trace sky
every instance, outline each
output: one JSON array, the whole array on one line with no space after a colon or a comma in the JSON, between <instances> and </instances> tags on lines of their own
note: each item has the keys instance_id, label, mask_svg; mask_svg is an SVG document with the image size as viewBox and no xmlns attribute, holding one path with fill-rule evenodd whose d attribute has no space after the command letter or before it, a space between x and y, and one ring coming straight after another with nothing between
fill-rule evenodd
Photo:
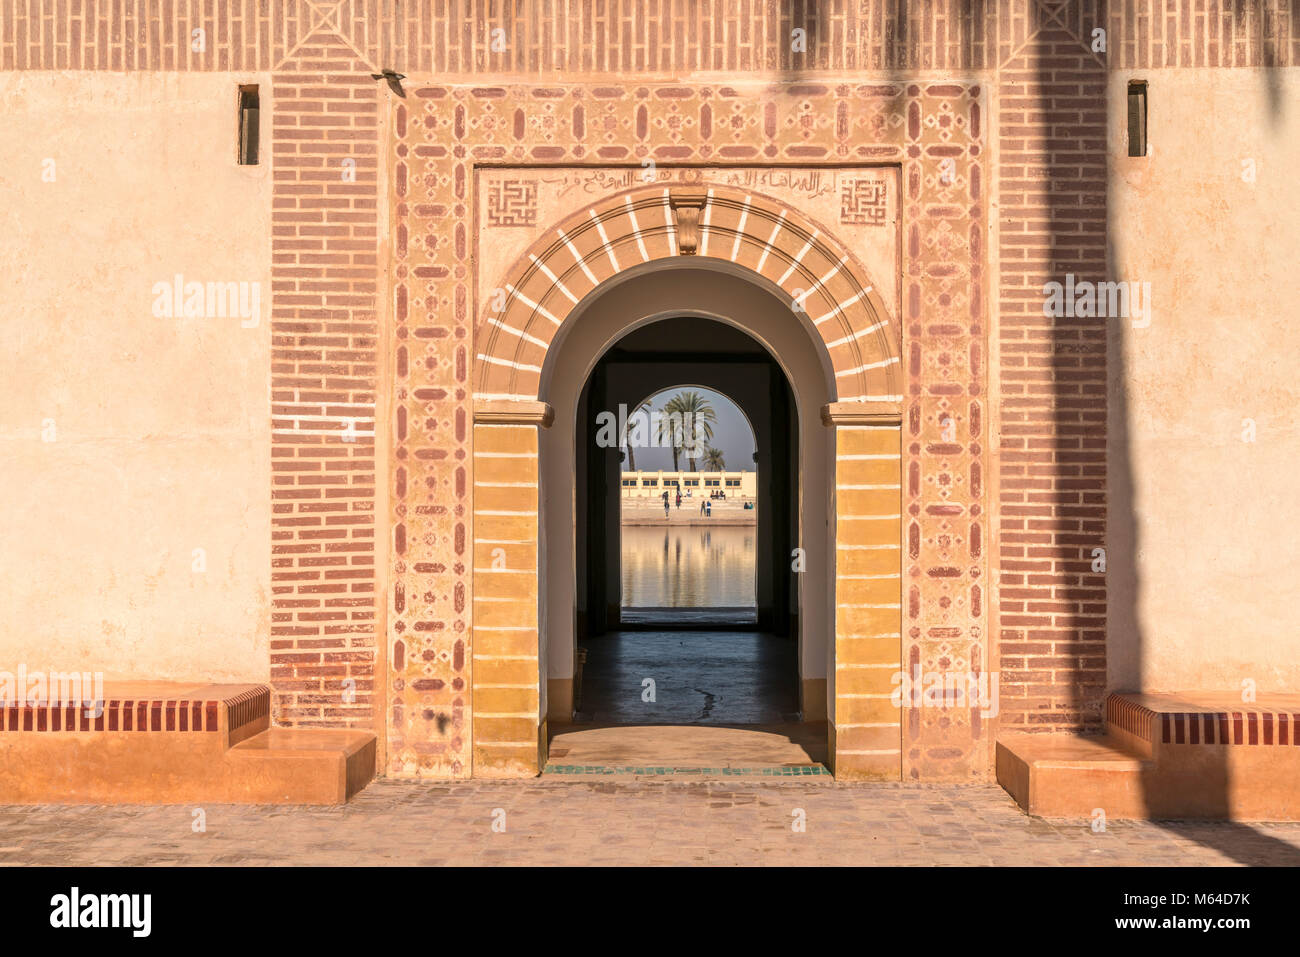
<instances>
[{"instance_id":1,"label":"sky","mask_svg":"<svg viewBox=\"0 0 1300 957\"><path fill-rule=\"evenodd\" d=\"M752 456L756 449L755 440L747 419L736 404L722 393L696 386L676 386L650 396L653 409L660 409L675 393L689 389L699 392L713 408L716 414L712 446L724 452L727 470L754 470L756 467ZM639 470L672 470L671 449L639 447L636 451L636 465ZM690 469L684 458L679 460L681 469ZM628 462L624 459L623 468L628 469Z\"/></svg>"}]
</instances>

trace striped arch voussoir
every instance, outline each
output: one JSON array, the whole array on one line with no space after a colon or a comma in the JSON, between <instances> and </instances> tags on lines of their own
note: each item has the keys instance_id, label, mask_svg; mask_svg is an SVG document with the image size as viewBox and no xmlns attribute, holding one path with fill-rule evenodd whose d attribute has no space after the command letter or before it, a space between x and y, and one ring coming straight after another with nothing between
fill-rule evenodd
<instances>
[{"instance_id":1,"label":"striped arch voussoir","mask_svg":"<svg viewBox=\"0 0 1300 957\"><path fill-rule=\"evenodd\" d=\"M477 401L536 401L547 349L570 312L592 291L625 269L668 258L719 260L746 268L781 289L794 311L804 312L828 353L835 378L836 401L870 403L874 408L896 410L902 405L898 331L861 266L832 236L780 201L731 187L704 184L647 186L609 198L571 215L535 244L515 266L504 285L504 302L490 303L482 317L474 382Z\"/></svg>"}]
</instances>

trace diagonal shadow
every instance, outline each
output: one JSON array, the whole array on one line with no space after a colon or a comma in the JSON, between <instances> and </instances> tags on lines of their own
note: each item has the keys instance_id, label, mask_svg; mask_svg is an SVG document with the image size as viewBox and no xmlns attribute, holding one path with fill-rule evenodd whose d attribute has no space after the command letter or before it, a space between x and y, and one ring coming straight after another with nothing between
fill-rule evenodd
<instances>
[{"instance_id":1,"label":"diagonal shadow","mask_svg":"<svg viewBox=\"0 0 1300 957\"><path fill-rule=\"evenodd\" d=\"M1057 431L1052 476L1055 488L1078 487L1084 494L1078 505L1087 505L1086 462L1100 451L1105 453L1104 521L1099 527L1085 516L1077 542L1083 550L1073 576L1063 576L1058 593L1087 602L1092 588L1105 587L1109 597L1101 630L1106 658L1127 657L1129 679L1139 686L1112 688L1116 667L1098 677L1090 637L1099 623L1081 614L1069 638L1078 643L1071 709L1084 731L1100 730L1106 691L1136 690L1145 683L1143 662L1146 640L1139 615L1141 530L1138 524L1126 358L1127 317L1102 320L1058 319L1052 323L1052 420ZM1065 284L1067 274L1094 280L1135 281L1143 277L1116 275L1124 233L1110 210L1114 186L1108 160L1108 142L1121 142L1126 118L1108 109L1079 109L1079 98L1105 104L1116 102L1107 92L1118 58L1117 37L1111 36L1110 57L1105 60L1073 50L1086 51L1092 24L1112 26L1110 0L1073 0L1061 5L1030 3L1032 27L1038 34L1031 49L1041 114L1047 118L1044 153L1051 280ZM1172 834L1191 839L1243 864L1299 864L1300 849L1244 822L1155 821ZM1201 777L1208 807L1228 811L1229 769L1222 749L1216 749L1220 762ZM1262 43L1270 119L1282 108L1278 79L1276 41ZM1233 14L1239 24L1260 15L1261 0L1235 0ZM1107 568L1104 576L1092 576L1088 561L1094 547L1106 548ZM1148 777L1141 778L1148 807L1159 800ZM1121 29L1126 36L1137 30L1126 5ZM1094 189L1096 177L1106 184L1103 194Z\"/></svg>"},{"instance_id":2,"label":"diagonal shadow","mask_svg":"<svg viewBox=\"0 0 1300 957\"><path fill-rule=\"evenodd\" d=\"M1057 319L1049 325L1047 420L1050 424L1050 479L1057 492L1051 518L1078 517L1071 534L1054 534L1057 551L1072 553L1054 566L1054 597L1076 605L1063 631L1054 637L1056 656L1074 659L1056 704L1066 719L1054 729L1095 734L1103 729L1103 710L1107 692L1137 690L1142 684L1145 641L1139 614L1142 582L1128 382L1126 319ZM1112 111L1109 83L1120 72L1140 78L1143 71L1121 68L1120 40L1140 35L1146 10L1118 0L1029 0L993 8L984 0L955 0L949 8L963 22L962 54L966 67L1002 72L1004 53L1028 74L1026 94L1038 100L1040 150L1034 161L1041 171L1042 207L1035 213L1045 226L1044 279L1064 284L1068 274L1093 281L1138 281L1143 277L1116 275L1124 233L1111 213L1113 185L1108 149L1112 140L1122 145L1126 119L1121 99ZM1265 120L1275 126L1285 110L1280 74L1285 58L1279 19L1300 23L1300 1L1224 0L1235 36L1252 36L1266 98ZM1300 864L1300 849L1248 823L1227 821L1155 823L1245 865ZM860 66L883 71L901 94L923 68L914 51L928 23L903 0L890 6L878 62ZM789 22L809 24L810 53L824 46L816 0L793 0L787 6ZM1227 810L1230 768L1224 762L1203 776L1209 806ZM1028 16L1024 34L1007 49L999 49L999 23L1013 10ZM814 76L786 51L777 60L780 82L803 82ZM1108 54L1092 52L1093 29L1108 30ZM1106 549L1107 571L1092 572L1093 549ZM1081 610L1105 600L1105 615Z\"/></svg>"}]
</instances>

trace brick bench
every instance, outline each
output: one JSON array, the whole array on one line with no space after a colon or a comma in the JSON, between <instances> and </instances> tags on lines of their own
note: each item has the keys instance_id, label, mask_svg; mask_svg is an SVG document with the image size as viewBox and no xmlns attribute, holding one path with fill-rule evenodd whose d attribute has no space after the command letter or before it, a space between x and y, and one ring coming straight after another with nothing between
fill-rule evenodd
<instances>
[{"instance_id":1,"label":"brick bench","mask_svg":"<svg viewBox=\"0 0 1300 957\"><path fill-rule=\"evenodd\" d=\"M996 754L997 780L1030 813L1046 816L1087 817L1100 807L1110 818L1166 818L1277 821L1300 820L1300 694L1260 694L1258 702L1242 703L1239 694L1214 692L1175 693L1115 693L1107 698L1105 735L1011 734L998 736Z\"/></svg>"},{"instance_id":2,"label":"brick bench","mask_svg":"<svg viewBox=\"0 0 1300 957\"><path fill-rule=\"evenodd\" d=\"M263 685L143 682L107 683L102 708L68 704L0 702L0 803L156 804L225 803L316 804L343 803L374 777L376 736L366 731L323 729L279 729L270 727L270 690Z\"/></svg>"}]
</instances>

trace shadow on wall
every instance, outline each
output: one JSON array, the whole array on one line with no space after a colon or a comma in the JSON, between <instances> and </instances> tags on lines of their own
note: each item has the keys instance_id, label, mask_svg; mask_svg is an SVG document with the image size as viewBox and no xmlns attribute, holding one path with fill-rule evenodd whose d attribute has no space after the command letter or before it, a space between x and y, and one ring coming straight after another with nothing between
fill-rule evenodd
<instances>
[{"instance_id":1,"label":"shadow on wall","mask_svg":"<svg viewBox=\"0 0 1300 957\"><path fill-rule=\"evenodd\" d=\"M1072 604L1074 614L1044 615L1041 636L1053 643L1053 657L1073 659L1064 678L1057 671L1041 720L1029 726L1092 733L1102 730L1106 693L1140 688L1107 688L1106 646L1126 655L1130 675L1141 676L1147 651L1137 604L1142 592L1130 412L1126 390L1126 319L1043 319L1035 283L1065 282L1068 274L1097 281L1134 279L1112 274L1123 260L1118 224L1112 219L1108 140L1124 140L1127 117L1109 111L1108 80L1122 70L1140 80L1142 71L1120 68L1120 40L1140 35L1136 15L1159 16L1108 0L1069 0L1061 5L1024 0L1011 9L979 0L954 0L949 33L972 69L998 70L1004 111L1008 95L1037 100L1037 110L1026 108L1027 123L1042 115L1049 126L1042 137L1024 136L1030 155L1019 210L1011 211L1004 195L998 216L1044 223L1047 235L1032 236L1040 242L1020 247L1025 281L1009 273L993 278L1003 344L1011 328L1023 344L1047 336L1050 353L1024 351L1029 364L1014 369L1027 394L1038 400L1016 424L1034 423L1033 447L1042 451L1034 477L1050 481L1050 509L1037 519L1052 534L1051 599ZM1280 21L1289 15L1296 23L1300 7L1285 0L1232 0L1224 5L1235 37L1257 45L1269 129L1279 125L1285 109ZM1242 822L1169 823L1169 829L1245 864L1300 864L1300 850ZM914 51L927 22L912 22L907 3L899 2L889 11L880 62L861 64L864 69L883 68L902 94L922 64ZM1202 780L1213 804L1227 808L1230 769L1226 765L1209 771ZM809 41L824 45L828 35L815 4L790 5L810 22ZM1002 27L1010 44L999 45L999 21L1010 13L1027 17L1021 34ZM785 82L813 81L785 54L778 63ZM994 665L1014 681L1031 685L1033 679L1022 664L1010 670ZM1106 29L1108 53L1093 53L1094 30ZM1105 572L1093 572L1094 549L1105 549ZM1203 29L1224 29L1207 15ZM999 389L1011 381L1004 363ZM1005 142L1009 135L999 124L995 133Z\"/></svg>"},{"instance_id":2,"label":"shadow on wall","mask_svg":"<svg viewBox=\"0 0 1300 957\"><path fill-rule=\"evenodd\" d=\"M1110 435L1108 445L1108 540L1106 546L1106 580L1127 585L1118 596L1112 587L1106 613L1106 634L1113 649L1117 641L1125 642L1130 653L1126 670L1139 685L1143 682L1147 649L1139 607L1143 586L1138 559L1141 549L1141 531L1135 504L1138 490L1135 474L1127 356L1131 327L1127 319L1108 319L1108 390ZM1177 836L1190 839L1244 865L1300 865L1300 849L1248 823L1211 820L1204 822L1156 822ZM1272 130L1283 119L1283 102L1277 36L1265 35L1261 53L1266 97L1265 121ZM1117 274L1126 260L1122 230L1112 227L1114 179L1106 176L1106 220L1105 277L1115 281L1139 278ZM1210 806L1227 815L1232 771L1221 748L1215 748L1216 765L1207 768L1199 780ZM1239 35L1246 35L1248 22L1261 22L1261 0L1244 0L1232 5L1232 20ZM1101 132L1104 147L1107 133L1122 140L1127 116L1108 116ZM1055 234L1062 217L1070 217L1066 208L1054 202L1052 222ZM1077 264L1067 260L1052 264L1058 281ZM1104 97L1109 74L1102 68L1096 78ZM1142 690L1137 686L1109 689L1124 692ZM1158 112L1164 104L1151 102L1148 107ZM1131 70L1132 78L1141 79L1141 70ZM1056 201L1062 194L1054 189L1049 195ZM1052 169L1052 182L1057 183L1058 170ZM1065 344L1058 337L1057 356ZM1106 3L1099 3L1100 13L1105 14ZM1061 241L1054 235L1053 249Z\"/></svg>"},{"instance_id":3,"label":"shadow on wall","mask_svg":"<svg viewBox=\"0 0 1300 957\"><path fill-rule=\"evenodd\" d=\"M1112 274L1120 256L1118 225L1112 220L1107 140L1123 137L1127 116L1110 114L1107 83L1119 60L1118 36L1108 36L1109 55L1093 52L1094 29L1120 27L1126 37L1138 32L1130 11L1101 0L1073 0L1052 9L1033 1L1016 5L1028 13L1024 47L1014 51L999 48L995 16L1007 14L977 0L957 3L962 49L972 66L979 66L976 39L986 68L1001 68L1002 96L1034 97L1049 127L1039 141L1028 136L1031 169L1025 171L1023 216L1044 223L1047 233L1036 246L1046 251L1045 259L1024 245L1025 286L1012 289L1013 272L996 278L1002 330L1018 325L1021 342L1032 341L1046 324L1051 355L1025 351L1024 395L1042 400L1023 404L1028 414L1017 423L1043 425L1026 447L1043 451L1035 478L1050 480L1050 512L1041 517L1053 531L1052 598L1072 605L1073 614L1044 618L1043 633L1053 641L1053 657L1072 659L1071 675L1053 685L1070 700L1046 702L1068 716L1064 730L1100 731L1106 692L1141 689L1107 688L1106 642L1130 642L1135 676L1143 674L1144 639L1137 606L1141 585L1127 381L1124 321L1037 317L1016 297L1035 296L1034 280L1065 283L1068 274L1100 280L1133 279ZM1300 864L1300 850L1245 823L1168 824L1170 830L1243 863ZM1248 36L1248 24L1260 29L1269 126L1277 126L1283 106L1277 21L1283 10L1262 0L1236 0L1230 9L1237 37ZM899 3L887 29L884 65L901 90L909 81L906 71L920 67L907 52L913 40L906 3ZM1203 781L1215 804L1227 808L1229 767L1210 770ZM1119 600L1107 601L1107 582L1128 582ZM1105 572L1093 572L1094 549L1107 549ZM1035 680L1026 674L1012 677L1029 685ZM997 128L1004 143L1011 133Z\"/></svg>"}]
</instances>

